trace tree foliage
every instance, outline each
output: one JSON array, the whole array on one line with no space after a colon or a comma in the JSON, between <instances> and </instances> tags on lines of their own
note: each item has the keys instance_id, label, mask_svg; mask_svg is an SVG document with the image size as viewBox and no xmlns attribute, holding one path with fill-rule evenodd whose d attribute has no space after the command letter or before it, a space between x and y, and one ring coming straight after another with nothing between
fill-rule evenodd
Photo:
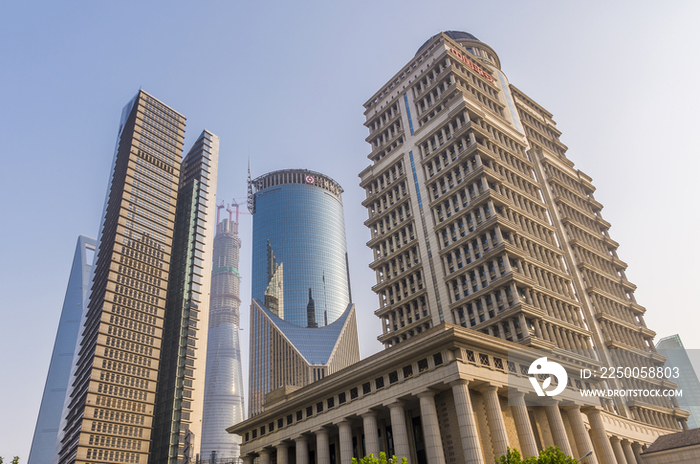
<instances>
[{"instance_id":1,"label":"tree foliage","mask_svg":"<svg viewBox=\"0 0 700 464\"><path fill-rule=\"evenodd\" d=\"M379 458L375 458L372 453L362 458L358 461L356 458L352 457L352 464L399 464L399 462L402 464L407 464L407 457L402 457L400 461L396 456L392 456L392 458L388 460L384 452L380 452Z\"/></svg>"},{"instance_id":2,"label":"tree foliage","mask_svg":"<svg viewBox=\"0 0 700 464\"><path fill-rule=\"evenodd\" d=\"M570 456L568 456L560 449L554 446L550 446L544 450L540 451L538 456L530 456L524 459L521 456L518 450L509 448L507 449L507 453L496 460L496 464L577 464L576 459Z\"/></svg>"}]
</instances>

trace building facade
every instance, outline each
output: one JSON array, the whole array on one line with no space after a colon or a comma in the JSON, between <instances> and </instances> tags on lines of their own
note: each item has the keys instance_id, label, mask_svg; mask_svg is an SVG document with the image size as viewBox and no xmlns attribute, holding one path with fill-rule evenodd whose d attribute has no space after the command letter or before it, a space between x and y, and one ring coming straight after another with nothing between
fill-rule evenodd
<instances>
[{"instance_id":1,"label":"building facade","mask_svg":"<svg viewBox=\"0 0 700 464\"><path fill-rule=\"evenodd\" d=\"M678 334L658 340L656 346L659 352L667 358L666 367L678 368L680 375L676 381L678 385L683 391L683 395L677 399L680 407L690 413L687 422L689 428L694 429L700 427L700 383L688 352L685 348ZM698 352L695 350L690 351L694 355Z\"/></svg>"},{"instance_id":2,"label":"building facade","mask_svg":"<svg viewBox=\"0 0 700 464\"><path fill-rule=\"evenodd\" d=\"M80 235L78 238L63 306L60 318L48 373L29 456L28 462L34 464L50 463L54 460L62 411L69 385L72 361L80 331L80 320L87 303L87 298L96 243L95 239Z\"/></svg>"},{"instance_id":3,"label":"building facade","mask_svg":"<svg viewBox=\"0 0 700 464\"><path fill-rule=\"evenodd\" d=\"M618 243L609 236L610 224L601 216L602 205L594 199L592 180L568 159L551 114L507 81L496 51L470 34L454 31L436 35L421 46L414 58L365 104L371 165L360 174L362 187L366 189L370 232L380 307L375 313L383 320L383 333L378 339L389 347L444 321L534 348L563 349L597 354L607 366L663 366L664 358L655 351L652 330L646 327L643 316L645 309L634 300L635 287L625 276L626 263L617 256ZM669 400L629 401L618 397L612 405L620 415L658 426L678 424L674 406ZM652 379L610 379L611 388L640 389L661 385Z\"/></svg>"},{"instance_id":4,"label":"building facade","mask_svg":"<svg viewBox=\"0 0 700 464\"><path fill-rule=\"evenodd\" d=\"M212 218L215 201L218 138L205 131L183 163L182 157L185 117L142 90L123 109L105 203L87 307L81 318L82 331L74 355L70 386L62 415L57 463L149 462L149 454L154 451L154 462L174 462L178 456L194 455L190 447L201 423L202 387L206 343L207 312L209 284L210 253L213 227L204 225Z\"/></svg>"},{"instance_id":5,"label":"building facade","mask_svg":"<svg viewBox=\"0 0 700 464\"><path fill-rule=\"evenodd\" d=\"M272 172L249 181L249 209L253 216L253 262L251 320L251 363L249 411L251 416L261 412L266 394L280 387L289 386L300 387L360 360L354 309L351 297L341 194L343 189L332 179L320 173L298 169ZM291 365L286 359L295 359Z\"/></svg>"},{"instance_id":6,"label":"building facade","mask_svg":"<svg viewBox=\"0 0 700 464\"><path fill-rule=\"evenodd\" d=\"M641 451L658 437L687 427L687 414L673 397L592 395L590 391L659 390L677 387L667 379L599 377L604 366L660 368L665 360L651 343L655 333L645 326L644 309L634 299L634 286L625 277L626 264L617 256L617 243L610 236L590 179L568 159L551 114L507 81L496 52L471 34L454 31L433 35L407 64L364 104L371 165L360 173L371 236L368 246L373 250L379 308L374 312L382 321L385 351L286 396L285 401L266 405L264 413L228 429L243 436L242 454L249 463L256 457L260 463L350 463L351 458L382 451L407 457L411 464L491 463L512 446L527 456L554 444L576 459L592 451L582 462L605 464L641 464ZM562 368L567 382L532 373L543 351ZM562 391L544 403L534 385L540 380ZM597 376L585 377L586 368ZM511 360L515 352L523 359Z\"/></svg>"},{"instance_id":7,"label":"building facade","mask_svg":"<svg viewBox=\"0 0 700 464\"><path fill-rule=\"evenodd\" d=\"M201 455L202 459L210 459L213 452L217 458L237 459L240 453L239 447L240 438L226 433L225 428L245 419L243 383L240 344L240 291L239 252L241 241L238 235L238 222L233 222L230 217L218 223L214 240L212 283L210 307L206 381L204 393L204 406Z\"/></svg>"},{"instance_id":8,"label":"building facade","mask_svg":"<svg viewBox=\"0 0 700 464\"><path fill-rule=\"evenodd\" d=\"M178 464L195 460L201 446L209 315L212 256L215 222L217 177L219 150L219 137L204 129L182 162L173 235L173 254L170 265L169 282L156 396L156 411L149 463Z\"/></svg>"}]
</instances>

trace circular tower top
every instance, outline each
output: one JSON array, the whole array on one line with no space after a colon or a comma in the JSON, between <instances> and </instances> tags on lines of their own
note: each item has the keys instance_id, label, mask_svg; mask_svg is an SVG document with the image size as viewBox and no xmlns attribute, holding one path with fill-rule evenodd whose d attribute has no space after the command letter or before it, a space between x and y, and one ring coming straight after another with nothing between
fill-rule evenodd
<instances>
[{"instance_id":1,"label":"circular tower top","mask_svg":"<svg viewBox=\"0 0 700 464\"><path fill-rule=\"evenodd\" d=\"M500 59L494 50L488 45L481 41L475 36L467 32L459 31L445 31L434 35L427 40L416 52L416 56L422 52L435 38L441 35L448 37L459 44L468 52L477 58L486 61L500 69Z\"/></svg>"}]
</instances>

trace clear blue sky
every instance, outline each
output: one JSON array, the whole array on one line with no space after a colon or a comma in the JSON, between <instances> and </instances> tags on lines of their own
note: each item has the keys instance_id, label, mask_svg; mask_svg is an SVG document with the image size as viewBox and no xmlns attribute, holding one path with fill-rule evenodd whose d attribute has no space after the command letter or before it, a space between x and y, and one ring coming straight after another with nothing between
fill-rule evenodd
<instances>
[{"instance_id":1,"label":"clear blue sky","mask_svg":"<svg viewBox=\"0 0 700 464\"><path fill-rule=\"evenodd\" d=\"M610 235L620 243L619 256L630 265L626 276L639 287L636 299L648 309L647 324L661 336L679 333L687 347L700 348L697 335L700 319L697 298L685 296L698 288L700 253L696 234L700 224L698 183L700 135L697 112L700 97L697 23L700 18L698 2L542 2L395 1L311 2L136 2L122 1L0 2L0 130L2 215L0 285L5 326L0 361L0 455L27 459L77 235L96 236L121 108L141 87L188 117L186 149L204 127L221 136L218 200L245 197L246 159L251 156L254 176L275 169L302 167L326 173L343 185L353 294L359 313L363 357L378 350L379 321L373 314L379 303L370 289L375 277L367 266L372 256L364 244L369 239L357 174L369 163L362 104L403 66L427 38L441 30L465 30L495 48L510 81L554 114L575 165L593 177L604 217L614 225ZM243 301L249 298L250 221L243 217ZM248 329L246 311L241 324Z\"/></svg>"}]
</instances>

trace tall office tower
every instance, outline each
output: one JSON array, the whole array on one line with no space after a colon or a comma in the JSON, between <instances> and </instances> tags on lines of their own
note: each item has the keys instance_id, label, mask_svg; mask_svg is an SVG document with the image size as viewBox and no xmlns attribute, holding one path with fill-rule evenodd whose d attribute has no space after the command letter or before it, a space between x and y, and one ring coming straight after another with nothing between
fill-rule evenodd
<instances>
[{"instance_id":1,"label":"tall office tower","mask_svg":"<svg viewBox=\"0 0 700 464\"><path fill-rule=\"evenodd\" d=\"M302 387L359 360L359 348L354 306L351 299L342 202L340 185L325 175L306 170L283 170L269 173L250 181L248 204L253 217L253 275L252 280L250 389L249 410L251 415L262 412L266 394L281 387Z\"/></svg>"},{"instance_id":2,"label":"tall office tower","mask_svg":"<svg viewBox=\"0 0 700 464\"><path fill-rule=\"evenodd\" d=\"M181 165L168 288L156 393L155 414L149 464L179 464L183 462L194 462L201 445L207 345L207 335L209 324L209 299L215 218L217 177L220 138L205 129L192 146Z\"/></svg>"},{"instance_id":3,"label":"tall office tower","mask_svg":"<svg viewBox=\"0 0 700 464\"><path fill-rule=\"evenodd\" d=\"M210 302L209 333L208 343L206 381L204 393L204 412L203 416L201 458L209 459L214 451L219 458L229 458L235 461L239 455L240 438L226 433L224 428L244 420L244 406L243 383L240 346L240 291L239 252L241 241L238 235L238 205L236 205L236 221L231 217L218 223L214 240L212 283Z\"/></svg>"},{"instance_id":4,"label":"tall office tower","mask_svg":"<svg viewBox=\"0 0 700 464\"><path fill-rule=\"evenodd\" d=\"M690 416L687 420L688 427L692 429L696 428L700 426L700 383L690 358L688 350L686 350L681 340L679 335L673 335L659 340L656 345L659 352L667 358L666 367L674 368L678 368L678 377L673 379L683 391L683 395L677 398L679 404L682 409L690 412ZM690 350L694 356L697 356L697 350Z\"/></svg>"},{"instance_id":5,"label":"tall office tower","mask_svg":"<svg viewBox=\"0 0 700 464\"><path fill-rule=\"evenodd\" d=\"M147 463L154 411L155 395L173 239L173 229L185 123L183 116L142 90L123 109L102 222L93 279L80 342L74 361L74 372L59 454L59 463L116 462Z\"/></svg>"},{"instance_id":6,"label":"tall office tower","mask_svg":"<svg viewBox=\"0 0 700 464\"><path fill-rule=\"evenodd\" d=\"M388 349L444 321L531 347L569 350L590 357L594 347L605 366L663 366L664 358L654 351L654 332L646 327L643 317L645 309L634 300L634 285L625 278L626 265L617 255L618 244L608 234L610 224L601 217L602 205L594 199L592 180L568 159L551 114L506 80L496 51L469 33L446 31L429 39L409 62L364 104L372 164L360 173L361 185L366 191L366 205L374 260L370 265L377 275L378 314L384 326L379 339ZM683 418L669 399L646 398L629 401L617 396L615 405L606 405L621 415L662 427L676 428ZM642 389L662 386L656 379L612 379L608 386L617 389Z\"/></svg>"},{"instance_id":7,"label":"tall office tower","mask_svg":"<svg viewBox=\"0 0 700 464\"><path fill-rule=\"evenodd\" d=\"M60 318L48 373L28 462L35 464L51 463L54 457L64 401L69 384L72 360L79 334L81 316L86 305L92 264L96 243L95 239L80 235L78 238L63 306Z\"/></svg>"}]
</instances>

